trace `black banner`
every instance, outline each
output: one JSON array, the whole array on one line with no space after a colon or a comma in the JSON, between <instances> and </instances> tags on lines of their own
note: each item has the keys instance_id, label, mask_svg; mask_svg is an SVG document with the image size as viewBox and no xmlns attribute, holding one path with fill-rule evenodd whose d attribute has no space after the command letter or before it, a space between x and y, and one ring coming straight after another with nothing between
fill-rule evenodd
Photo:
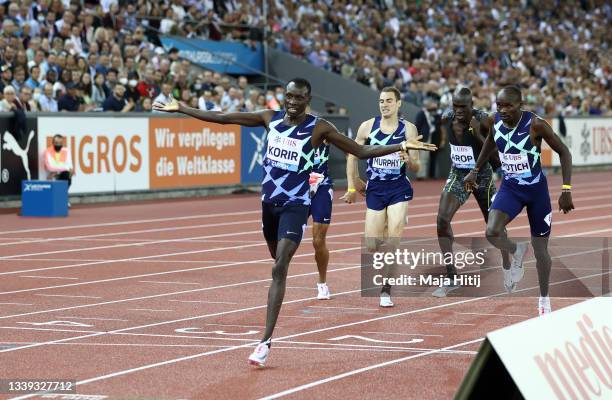
<instances>
[{"instance_id":1,"label":"black banner","mask_svg":"<svg viewBox=\"0 0 612 400\"><path fill-rule=\"evenodd\" d=\"M37 118L34 117L25 119L25 126L22 119L16 121L15 117L8 113L0 117L0 196L5 195L21 195L21 184L22 180L38 179L38 154L37 131Z\"/></svg>"}]
</instances>

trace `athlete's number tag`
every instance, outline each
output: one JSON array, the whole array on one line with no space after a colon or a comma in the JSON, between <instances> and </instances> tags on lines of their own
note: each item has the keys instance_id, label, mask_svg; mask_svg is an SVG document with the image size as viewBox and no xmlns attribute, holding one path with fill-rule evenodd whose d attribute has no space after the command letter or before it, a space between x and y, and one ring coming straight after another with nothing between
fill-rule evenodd
<instances>
[{"instance_id":1,"label":"athlete's number tag","mask_svg":"<svg viewBox=\"0 0 612 400\"><path fill-rule=\"evenodd\" d=\"M398 173L402 162L400 158L400 152L397 152L383 156L373 158L372 165L373 168L384 170L391 172Z\"/></svg>"},{"instance_id":2,"label":"athlete's number tag","mask_svg":"<svg viewBox=\"0 0 612 400\"><path fill-rule=\"evenodd\" d=\"M454 167L462 169L471 169L475 167L475 159L473 150L471 146L463 146L455 145L451 144L451 160Z\"/></svg>"},{"instance_id":3,"label":"athlete's number tag","mask_svg":"<svg viewBox=\"0 0 612 400\"><path fill-rule=\"evenodd\" d=\"M531 177L531 171L527 154L526 153L514 154L510 154L499 152L500 161L501 161L504 174L508 176L527 177Z\"/></svg>"},{"instance_id":4,"label":"athlete's number tag","mask_svg":"<svg viewBox=\"0 0 612 400\"><path fill-rule=\"evenodd\" d=\"M302 140L285 137L276 133L271 133L268 137L268 143L266 155L266 158L271 161L271 165L284 170L297 171L298 169L302 144Z\"/></svg>"}]
</instances>

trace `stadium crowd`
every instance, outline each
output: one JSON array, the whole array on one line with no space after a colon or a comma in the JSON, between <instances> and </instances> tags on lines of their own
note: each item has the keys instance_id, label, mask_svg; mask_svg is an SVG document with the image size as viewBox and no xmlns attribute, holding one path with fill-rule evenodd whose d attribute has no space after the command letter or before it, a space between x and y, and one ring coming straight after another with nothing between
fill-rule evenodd
<instances>
[{"instance_id":1,"label":"stadium crowd","mask_svg":"<svg viewBox=\"0 0 612 400\"><path fill-rule=\"evenodd\" d=\"M53 112L60 111L151 111L153 101L167 99L169 95L201 108L230 111L278 108L282 100L282 89L263 91L247 85L247 78L242 76L235 79L215 72L198 70L192 67L188 61L180 59L177 49L163 50L158 34L184 34L192 38L195 32L222 39L216 30L216 9L232 22L232 13L212 1L137 1L119 2L111 0L94 1L22 0L0 3L0 111L16 110ZM231 30L234 39L242 38L240 31Z\"/></svg>"},{"instance_id":2,"label":"stadium crowd","mask_svg":"<svg viewBox=\"0 0 612 400\"><path fill-rule=\"evenodd\" d=\"M425 97L439 98L443 107L448 105L450 94L459 85L470 86L478 100L476 106L488 110L494 109L494 95L502 83L518 83L523 87L527 107L541 114L570 116L581 115L611 115L611 88L612 78L609 28L612 17L612 6L609 2L596 0L567 1L551 0L533 1L529 0L513 1L488 0L450 1L428 0L417 1L369 0L303 1L273 0L269 20L273 46L303 58L315 65L378 90L386 86L395 86L401 91L405 100L421 105Z\"/></svg>"},{"instance_id":3,"label":"stadium crowd","mask_svg":"<svg viewBox=\"0 0 612 400\"><path fill-rule=\"evenodd\" d=\"M544 115L611 115L611 59L607 29L612 18L612 7L608 2L596 0L568 1L542 0L536 5L530 0L511 2L496 0L445 1L339 0L312 1L268 0L265 20L261 0L167 0L163 1L71 0L22 0L0 3L0 96L0 111L22 106L28 111L151 111L152 102L174 96L204 110L248 111L279 107L283 99L283 89L263 91L249 85L246 77L233 78L214 72L194 69L188 61L180 59L177 49L164 50L157 34L172 34L220 40L242 40L248 44L263 39L264 23L269 44L307 60L317 66L358 81L377 90L391 85L400 89L405 100L420 106L427 97L439 100L442 107L447 107L451 92L459 85L471 86L479 108L493 110L495 90L505 81L523 85L527 107Z\"/></svg>"}]
</instances>

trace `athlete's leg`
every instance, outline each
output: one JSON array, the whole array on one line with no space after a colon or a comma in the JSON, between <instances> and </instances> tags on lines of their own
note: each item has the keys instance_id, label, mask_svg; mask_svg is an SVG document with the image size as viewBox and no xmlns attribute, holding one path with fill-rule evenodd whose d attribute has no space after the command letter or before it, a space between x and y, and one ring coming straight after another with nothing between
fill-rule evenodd
<instances>
[{"instance_id":1,"label":"athlete's leg","mask_svg":"<svg viewBox=\"0 0 612 400\"><path fill-rule=\"evenodd\" d=\"M329 251L326 244L326 237L329 226L328 224L313 222L313 245L315 252L315 258L319 274L319 283L326 283L326 274L328 266L329 258Z\"/></svg>"},{"instance_id":2,"label":"athlete's leg","mask_svg":"<svg viewBox=\"0 0 612 400\"><path fill-rule=\"evenodd\" d=\"M321 292L319 297L324 297L329 298L328 288L324 285L326 281L326 275L329 259L329 251L326 244L326 237L331 219L333 200L333 190L331 186L327 185L323 186L319 186L317 191L311 200L310 212L312 216L313 224L313 245L315 252L315 259L319 273L319 283L318 287L319 291L327 292L326 296Z\"/></svg>"},{"instance_id":3,"label":"athlete's leg","mask_svg":"<svg viewBox=\"0 0 612 400\"><path fill-rule=\"evenodd\" d=\"M507 251L513 254L516 250L516 243L509 239L507 236L506 226L511 220L510 216L506 213L497 209L492 209L488 214L486 236L490 243L498 249Z\"/></svg>"},{"instance_id":4,"label":"athlete's leg","mask_svg":"<svg viewBox=\"0 0 612 400\"><path fill-rule=\"evenodd\" d=\"M266 322L266 327L262 342L267 341L272 335L284 297L289 264L302 239L308 217L309 206L291 205L290 206L276 207L274 211L278 218L277 231L278 243L276 247L275 262L272 269L272 281L269 289Z\"/></svg>"},{"instance_id":5,"label":"athlete's leg","mask_svg":"<svg viewBox=\"0 0 612 400\"><path fill-rule=\"evenodd\" d=\"M452 246L454 241L454 237L451 226L451 222L456 212L461 206L460 200L452 193L445 191L441 194L437 219L437 234L440 247L443 254L452 253ZM451 264L446 266L448 275L452 275L456 274L455 266Z\"/></svg>"},{"instance_id":6,"label":"athlete's leg","mask_svg":"<svg viewBox=\"0 0 612 400\"><path fill-rule=\"evenodd\" d=\"M491 178L487 185L486 190L484 187L482 192L478 191L474 194L484 219L486 224L488 225L490 208L494 197L496 192L492 177ZM502 260L502 264L504 269L510 269L510 256L508 250L501 250ZM507 232L505 229L505 233L507 237Z\"/></svg>"},{"instance_id":7,"label":"athlete's leg","mask_svg":"<svg viewBox=\"0 0 612 400\"><path fill-rule=\"evenodd\" d=\"M385 228L387 221L386 209L378 210L367 208L365 222L365 238L367 250L370 252L374 252L378 250L384 238Z\"/></svg>"},{"instance_id":8,"label":"athlete's leg","mask_svg":"<svg viewBox=\"0 0 612 400\"><path fill-rule=\"evenodd\" d=\"M536 192L532 197L533 199L531 203L527 205L527 213L530 225L531 234L532 238L531 241L534 251L541 295L543 297L547 297L548 293L549 279L552 261L548 252L548 238L551 232L552 224L552 209L547 184L544 179L541 183L541 189Z\"/></svg>"},{"instance_id":9,"label":"athlete's leg","mask_svg":"<svg viewBox=\"0 0 612 400\"><path fill-rule=\"evenodd\" d=\"M262 341L264 342L271 338L282 304L286 287L286 280L289 264L299 245L299 243L289 239L284 238L279 241L274 265L272 271L272 281L269 289L266 319L266 327Z\"/></svg>"},{"instance_id":10,"label":"athlete's leg","mask_svg":"<svg viewBox=\"0 0 612 400\"><path fill-rule=\"evenodd\" d=\"M536 265L540 290L540 295L543 297L547 297L549 288L549 280L552 262L548 250L548 237L536 237L532 236L531 242L533 247L536 260Z\"/></svg>"},{"instance_id":11,"label":"athlete's leg","mask_svg":"<svg viewBox=\"0 0 612 400\"><path fill-rule=\"evenodd\" d=\"M272 259L275 259L276 257L276 253L277 249L278 241L274 240L266 240L266 241L270 255L271 255Z\"/></svg>"}]
</instances>

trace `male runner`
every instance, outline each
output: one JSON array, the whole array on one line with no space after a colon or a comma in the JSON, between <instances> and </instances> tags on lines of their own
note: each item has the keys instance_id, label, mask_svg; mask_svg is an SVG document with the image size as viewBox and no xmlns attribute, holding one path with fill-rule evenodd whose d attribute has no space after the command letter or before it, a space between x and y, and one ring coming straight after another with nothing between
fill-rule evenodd
<instances>
[{"instance_id":1,"label":"male runner","mask_svg":"<svg viewBox=\"0 0 612 400\"><path fill-rule=\"evenodd\" d=\"M456 212L467 200L470 194L465 188L463 182L464 178L474 166L485 139L486 132L481 129L481 120L487 116L484 112L472 108L472 94L469 88L464 87L457 90L452 97L452 109L444 114L442 118L442 129L449 142L451 150L451 171L441 194L437 219L437 232L439 244L443 254L452 253L452 247L454 239L451 226L451 222ZM493 176L493 169L489 163L500 165L496 155L488 161L478 175L479 186L473 192L486 223L488 219L489 208L496 191ZM459 287L452 280L450 285L441 286L432 293L434 297L444 297L451 291ZM447 276L452 279L458 272L453 264L446 265ZM509 257L507 251L502 251L502 255L504 268L509 268Z\"/></svg>"},{"instance_id":2,"label":"male runner","mask_svg":"<svg viewBox=\"0 0 612 400\"><path fill-rule=\"evenodd\" d=\"M435 150L435 146L418 142L419 138L388 146L360 146L337 130L332 124L325 120L306 113L311 97L311 85L306 79L296 78L288 83L284 100L284 111L265 110L254 112L226 112L207 111L191 108L173 99L167 104L155 102L154 110L182 113L204 121L223 124L236 124L246 126L263 126L267 129L266 152L263 161L264 178L262 184L262 228L271 256L275 261L272 271L272 281L268 295L266 327L262 340L249 358L249 364L263 366L269 354L272 334L280 311L285 292L287 274L289 264L299 245L306 225L310 204L309 176L313 167L315 150L325 140L329 143L337 145L340 149L361 158L377 157L410 149L422 149Z\"/></svg>"},{"instance_id":3,"label":"male runner","mask_svg":"<svg viewBox=\"0 0 612 400\"><path fill-rule=\"evenodd\" d=\"M311 203L310 210L313 221L313 245L315 252L315 259L319 274L319 279L317 285L318 294L317 299L322 300L326 300L330 299L330 292L326 282L326 275L329 259L329 251L326 244L326 237L331 219L333 198L333 183L328 171L328 163L330 147L329 144L324 142L315 150L313 171L310 176Z\"/></svg>"},{"instance_id":4,"label":"male runner","mask_svg":"<svg viewBox=\"0 0 612 400\"><path fill-rule=\"evenodd\" d=\"M516 243L508 239L505 228L526 206L531 230L531 240L535 255L540 291L538 310L540 315L552 312L548 292L551 259L547 247L552 221L552 211L547 181L541 167L541 145L543 140L555 151L559 154L563 179L562 192L558 201L559 209L566 213L574 209L571 194L571 175L572 157L568 149L554 132L548 123L533 113L521 109L522 97L520 89L516 86L506 86L497 95L497 112L483 121L489 132L475 166L464 179L467 190L475 190L478 174L491 153L497 148L500 158L504 175L500 188L492 204L486 231L487 239L497 248L509 251L513 255L510 267L513 285L512 291L523 276L522 261L527 249L527 243Z\"/></svg>"},{"instance_id":5,"label":"male runner","mask_svg":"<svg viewBox=\"0 0 612 400\"><path fill-rule=\"evenodd\" d=\"M365 225L366 246L370 252L379 250L382 242L386 240L389 252L393 252L398 246L406 221L407 206L413 195L413 190L406 173L406 163L400 158L400 154L398 152L388 155L368 158L367 169L366 203L367 207ZM381 90L379 98L380 115L363 122L358 131L355 141L360 145L367 144L376 146L394 144L414 140L418 135L415 125L399 117L399 110L401 106L401 94L395 87L386 87ZM348 191L342 198L348 203L354 203L357 190L356 186L360 183L356 158L349 155L347 162ZM386 284L381 288L380 307L394 307L390 296L391 286ZM418 152L411 151L407 159L409 168L416 172L420 167Z\"/></svg>"}]
</instances>

